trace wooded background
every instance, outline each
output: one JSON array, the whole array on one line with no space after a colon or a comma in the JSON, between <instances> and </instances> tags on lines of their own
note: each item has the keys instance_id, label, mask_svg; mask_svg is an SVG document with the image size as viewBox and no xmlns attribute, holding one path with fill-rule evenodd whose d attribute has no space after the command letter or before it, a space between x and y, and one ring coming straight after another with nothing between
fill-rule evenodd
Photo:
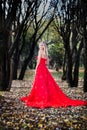
<instances>
[{"instance_id":1,"label":"wooded background","mask_svg":"<svg viewBox=\"0 0 87 130\"><path fill-rule=\"evenodd\" d=\"M64 69L63 70L62 80L66 80L69 84L70 87L78 87L79 74L79 70L80 66L83 66L84 72L84 79L83 88L84 92L87 92L87 37L87 1L85 0L48 0L50 1L44 0L0 0L0 90L10 90L11 86L12 80L17 80L15 79L23 80L25 73L25 71L29 68L35 68L36 63L35 58L37 54L38 48L38 44L41 40L45 40L47 44L49 53L50 62L49 67L53 68L55 67L57 71L60 68Z\"/></svg>"}]
</instances>

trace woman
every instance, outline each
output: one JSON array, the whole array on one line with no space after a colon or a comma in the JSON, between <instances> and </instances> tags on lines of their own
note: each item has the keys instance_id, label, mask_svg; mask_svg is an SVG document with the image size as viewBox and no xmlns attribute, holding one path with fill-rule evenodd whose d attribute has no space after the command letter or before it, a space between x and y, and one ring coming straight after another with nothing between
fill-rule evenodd
<instances>
[{"instance_id":1,"label":"woman","mask_svg":"<svg viewBox=\"0 0 87 130\"><path fill-rule=\"evenodd\" d=\"M63 93L63 92L53 78L48 69L46 65L46 63L47 65L49 61L48 58L48 54L47 47L45 42L41 42L39 45L39 50L37 58L37 66L36 66L34 82L33 81L32 89L29 95L21 98L22 101L28 106L40 108L53 107L61 107L74 106L87 105L87 101L77 100L70 99L67 95Z\"/></svg>"}]
</instances>

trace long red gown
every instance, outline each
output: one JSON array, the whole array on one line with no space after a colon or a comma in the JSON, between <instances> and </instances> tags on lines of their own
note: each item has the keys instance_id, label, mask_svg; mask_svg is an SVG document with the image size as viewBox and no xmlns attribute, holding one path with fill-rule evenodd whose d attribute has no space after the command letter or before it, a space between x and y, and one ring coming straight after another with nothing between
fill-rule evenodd
<instances>
[{"instance_id":1,"label":"long red gown","mask_svg":"<svg viewBox=\"0 0 87 130\"><path fill-rule=\"evenodd\" d=\"M75 106L87 105L87 101L79 100L74 100L70 98L65 94L64 93L55 81L45 64L46 60L45 58L41 58L40 62L38 66L36 74L34 80L33 85L31 91L28 96L21 97L20 100L24 102L25 102L26 105L32 107L40 108L53 107L60 107Z\"/></svg>"}]
</instances>

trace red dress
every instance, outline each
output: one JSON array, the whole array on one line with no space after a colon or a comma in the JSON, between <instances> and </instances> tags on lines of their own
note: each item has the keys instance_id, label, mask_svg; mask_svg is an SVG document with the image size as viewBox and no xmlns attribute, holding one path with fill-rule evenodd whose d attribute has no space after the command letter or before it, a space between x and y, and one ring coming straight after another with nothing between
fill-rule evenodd
<instances>
[{"instance_id":1,"label":"red dress","mask_svg":"<svg viewBox=\"0 0 87 130\"><path fill-rule=\"evenodd\" d=\"M40 62L37 68L37 70L33 84L32 89L29 95L24 97L21 97L21 99L27 106L39 108L53 107L57 108L55 107L60 107L75 106L87 105L87 101L79 100L74 100L70 98L65 94L63 92L55 81L51 74L46 66L45 61L46 63L46 59L42 58L41 58Z\"/></svg>"}]
</instances>

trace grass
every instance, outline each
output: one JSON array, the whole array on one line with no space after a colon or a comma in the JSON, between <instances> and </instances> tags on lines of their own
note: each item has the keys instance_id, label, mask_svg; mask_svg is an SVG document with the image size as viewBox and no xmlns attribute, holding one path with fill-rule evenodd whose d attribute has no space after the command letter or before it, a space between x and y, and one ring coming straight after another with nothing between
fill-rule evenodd
<instances>
[{"instance_id":1,"label":"grass","mask_svg":"<svg viewBox=\"0 0 87 130\"><path fill-rule=\"evenodd\" d=\"M62 71L58 72L54 71L56 72L52 72L50 73L54 76L53 77L57 78L61 78L62 76L62 72L60 72Z\"/></svg>"},{"instance_id":2,"label":"grass","mask_svg":"<svg viewBox=\"0 0 87 130\"><path fill-rule=\"evenodd\" d=\"M35 70L27 70L25 74L24 79L28 79L33 77L35 73Z\"/></svg>"},{"instance_id":3,"label":"grass","mask_svg":"<svg viewBox=\"0 0 87 130\"><path fill-rule=\"evenodd\" d=\"M28 79L34 77L35 73L35 70L27 70L25 74L24 79ZM58 72L54 70L50 70L50 71L54 78L61 78L62 76L62 71L61 70ZM83 78L84 76L84 72L82 71L80 71L79 76L79 78Z\"/></svg>"},{"instance_id":4,"label":"grass","mask_svg":"<svg viewBox=\"0 0 87 130\"><path fill-rule=\"evenodd\" d=\"M33 77L35 74L35 70L27 70L24 77L26 79ZM60 71L58 72L54 70L52 71L50 71L54 78L61 78L62 74L62 72Z\"/></svg>"},{"instance_id":5,"label":"grass","mask_svg":"<svg viewBox=\"0 0 87 130\"><path fill-rule=\"evenodd\" d=\"M84 76L84 72L80 72L79 74L79 78L83 78Z\"/></svg>"}]
</instances>

